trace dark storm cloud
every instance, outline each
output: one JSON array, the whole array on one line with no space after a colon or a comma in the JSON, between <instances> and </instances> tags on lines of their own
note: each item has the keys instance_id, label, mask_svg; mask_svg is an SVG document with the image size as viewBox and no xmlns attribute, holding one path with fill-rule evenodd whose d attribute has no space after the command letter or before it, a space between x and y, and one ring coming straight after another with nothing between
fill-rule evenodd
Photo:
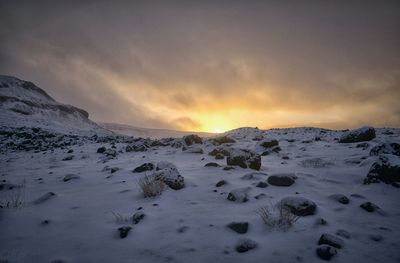
<instances>
[{"instance_id":1,"label":"dark storm cloud","mask_svg":"<svg viewBox=\"0 0 400 263\"><path fill-rule=\"evenodd\" d=\"M204 124L211 114L226 115L226 121L236 126L252 123L253 126L319 123L335 127L352 126L364 124L400 126L399 107L400 89L400 36L400 3L395 1L253 1L84 1L4 1L0 2L1 72L34 81L58 99L87 109L96 120L129 123L142 126L196 129L211 128ZM241 118L231 117L232 111L240 113ZM277 112L286 112L282 118Z\"/></svg>"}]
</instances>

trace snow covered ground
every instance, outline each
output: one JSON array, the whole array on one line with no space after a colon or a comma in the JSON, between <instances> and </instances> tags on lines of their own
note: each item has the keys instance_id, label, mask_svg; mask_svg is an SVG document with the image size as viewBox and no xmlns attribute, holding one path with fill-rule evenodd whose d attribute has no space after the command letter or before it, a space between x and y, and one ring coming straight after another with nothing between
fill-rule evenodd
<instances>
[{"instance_id":1,"label":"snow covered ground","mask_svg":"<svg viewBox=\"0 0 400 263\"><path fill-rule=\"evenodd\" d=\"M126 151L127 146L141 144L128 138L114 140L89 137L74 139L75 143L24 150L17 145L26 139L13 135L1 134L0 175L1 183L0 196L2 202L18 199L22 202L14 207L0 208L0 262L324 262L316 253L320 236L325 233L341 239L342 245L330 262L400 262L400 248L400 193L399 188L383 183L362 184L371 166L380 155L370 155L370 149L384 142L399 143L400 129L376 129L376 138L366 142L352 143L339 143L338 139L344 132L309 128L261 130L245 128L226 133L237 142L218 146L212 139L203 139L202 144L187 145L183 139L165 140L163 147L158 141L142 152ZM132 173L133 169L145 163L157 164L160 160L174 163L185 181L185 187L179 190L167 189L158 197L144 198L136 182L146 174L150 176L153 172ZM256 210L261 207L276 203L287 196L308 198L317 205L314 215L303 216L286 231L265 225ZM259 171L236 166L227 171L227 157L217 159L207 154L218 147L249 149L261 154L261 167ZM286 173L296 178L291 186L275 186L268 183L269 175ZM249 187L248 202L234 202L227 199L231 190ZM248 231L242 235L226 226L232 222L248 222ZM256 247L244 253L237 252L237 243L244 239L250 239ZM359 206L369 201L381 208L369 213ZM138 224L133 224L131 216L140 211L146 215ZM330 195L343 194L350 200L348 204L341 203ZM126 238L120 238L119 228L125 226L132 227ZM279 145L267 148L260 145L269 139L276 139ZM97 154L97 149L104 146L111 151ZM33 202L50 191L49 199ZM209 162L218 163L219 167L204 167ZM255 187L261 181L268 184L266 188ZM74 179L64 181L65 175L76 175ZM226 180L226 185L215 187L220 180ZM395 154L383 154L398 158ZM256 172L253 176L242 176Z\"/></svg>"}]
</instances>

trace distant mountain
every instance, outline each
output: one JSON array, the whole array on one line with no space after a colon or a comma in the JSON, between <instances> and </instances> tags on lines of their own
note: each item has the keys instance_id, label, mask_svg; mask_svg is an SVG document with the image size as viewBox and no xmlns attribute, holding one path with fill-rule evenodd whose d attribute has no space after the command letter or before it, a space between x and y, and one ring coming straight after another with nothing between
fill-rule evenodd
<instances>
[{"instance_id":1,"label":"distant mountain","mask_svg":"<svg viewBox=\"0 0 400 263\"><path fill-rule=\"evenodd\" d=\"M79 134L83 133L88 134L111 134L112 132L106 130L89 119L89 114L84 110L70 105L59 103L51 97L43 90L31 82L22 80L15 77L0 75L0 126L11 127L39 127L46 130L69 134Z\"/></svg>"},{"instance_id":2,"label":"distant mountain","mask_svg":"<svg viewBox=\"0 0 400 263\"><path fill-rule=\"evenodd\" d=\"M137 137L152 138L158 139L168 137L181 137L190 134L196 134L202 137L208 137L217 135L213 133L199 132L192 132L172 130L164 129L160 129L142 128L123 124L109 123L98 123L100 126L106 129L114 132L120 134Z\"/></svg>"}]
</instances>

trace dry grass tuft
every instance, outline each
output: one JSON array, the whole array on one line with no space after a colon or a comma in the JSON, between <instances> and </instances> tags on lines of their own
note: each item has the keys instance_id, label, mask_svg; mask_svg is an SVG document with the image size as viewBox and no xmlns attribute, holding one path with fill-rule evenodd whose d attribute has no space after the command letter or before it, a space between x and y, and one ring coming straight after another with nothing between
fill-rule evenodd
<instances>
[{"instance_id":1,"label":"dry grass tuft","mask_svg":"<svg viewBox=\"0 0 400 263\"><path fill-rule=\"evenodd\" d=\"M296 223L300 217L292 213L291 212L287 207L280 204L281 203L274 204L276 205L270 204L269 206L265 206L257 209L255 212L260 215L260 216L265 224L272 228L280 229L286 231Z\"/></svg>"},{"instance_id":2,"label":"dry grass tuft","mask_svg":"<svg viewBox=\"0 0 400 263\"><path fill-rule=\"evenodd\" d=\"M138 184L145 198L159 196L157 195L161 195L162 191L165 189L165 185L162 181L158 180L153 176L151 176L145 175L145 176L141 178L138 180Z\"/></svg>"}]
</instances>

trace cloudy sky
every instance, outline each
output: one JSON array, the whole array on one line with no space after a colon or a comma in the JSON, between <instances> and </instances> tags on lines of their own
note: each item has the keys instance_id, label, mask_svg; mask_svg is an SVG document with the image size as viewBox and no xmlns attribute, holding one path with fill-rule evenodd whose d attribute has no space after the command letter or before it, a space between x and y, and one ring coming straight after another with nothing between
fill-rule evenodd
<instances>
[{"instance_id":1,"label":"cloudy sky","mask_svg":"<svg viewBox=\"0 0 400 263\"><path fill-rule=\"evenodd\" d=\"M83 108L90 112L91 118L97 121L122 123L145 127L209 131L225 130L241 126L276 127L299 126L316 126L332 128L350 128L367 124L377 126L400 126L400 1L223 1L12 1L2 0L0 4L0 73L32 81L44 89L57 100Z\"/></svg>"}]
</instances>

